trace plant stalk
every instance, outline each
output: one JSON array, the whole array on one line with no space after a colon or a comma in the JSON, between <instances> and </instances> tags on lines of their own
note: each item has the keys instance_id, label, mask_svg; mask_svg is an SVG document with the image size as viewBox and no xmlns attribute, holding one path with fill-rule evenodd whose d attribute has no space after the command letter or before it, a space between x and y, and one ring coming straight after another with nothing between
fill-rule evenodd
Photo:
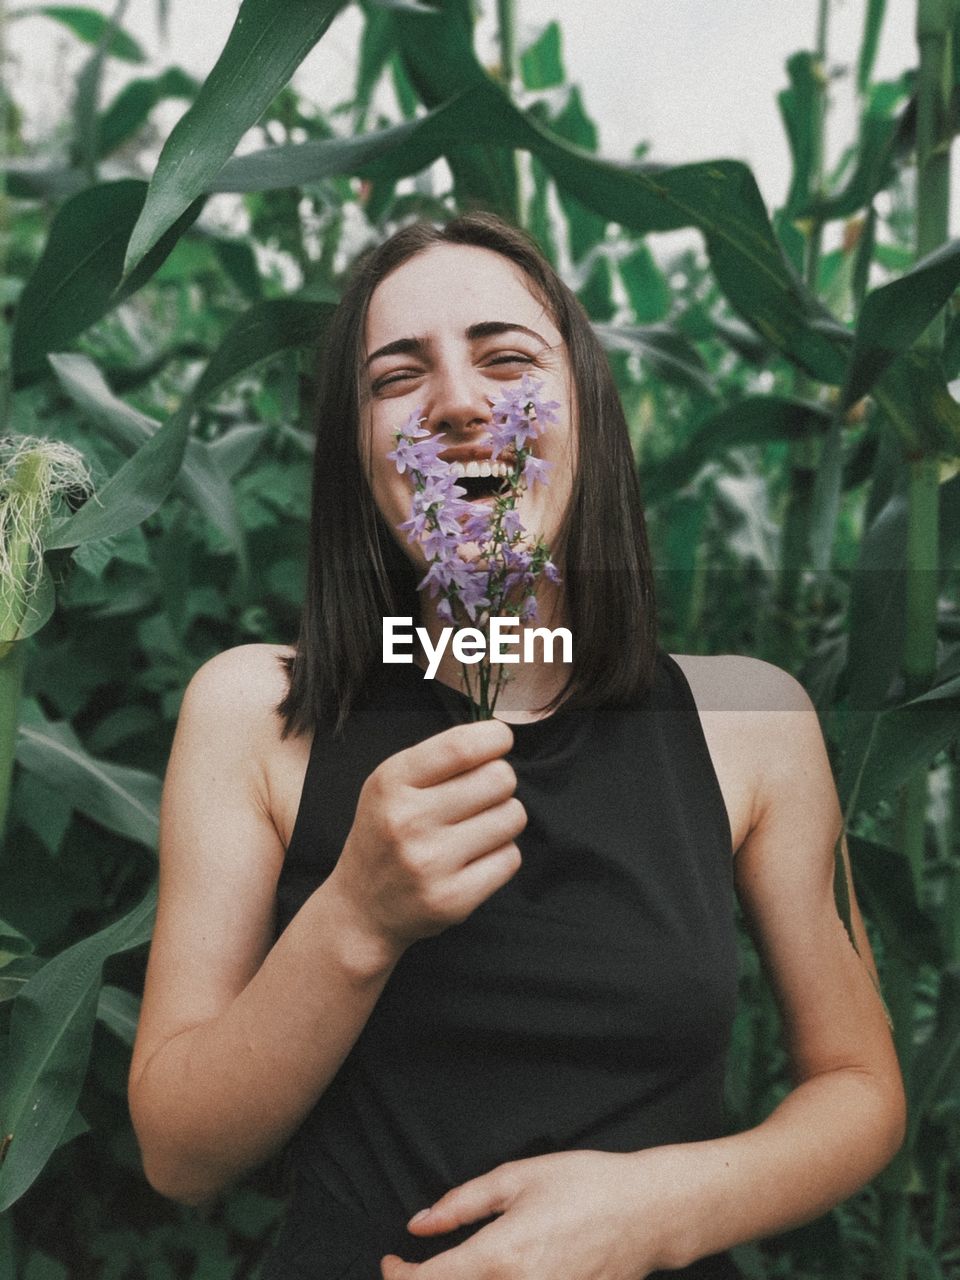
<instances>
[{"instance_id":1,"label":"plant stalk","mask_svg":"<svg viewBox=\"0 0 960 1280\"><path fill-rule=\"evenodd\" d=\"M0 278L6 277L6 263L10 232L10 216L6 174L10 145L11 104L9 100L4 76L0 73ZM9 417L9 400L11 388L10 333L2 307L0 307L0 434L5 434ZM5 0L0 0L0 69L6 66L5 34L6 30L6 9Z\"/></svg>"},{"instance_id":2,"label":"plant stalk","mask_svg":"<svg viewBox=\"0 0 960 1280\"><path fill-rule=\"evenodd\" d=\"M815 482L822 446L818 438L791 440L788 447L788 490L784 515L780 568L773 619L773 661L788 670L795 669L798 654L803 648L798 620L801 600L803 569L808 562ZM830 0L819 0L817 31L816 64L819 73L814 109L811 167L811 193L819 199L824 195L825 137L828 106L826 67L830 10ZM807 234L804 258L804 280L811 293L817 294L823 234L823 222L814 218ZM817 393L817 382L798 370L793 381L795 395L812 400Z\"/></svg>"},{"instance_id":3,"label":"plant stalk","mask_svg":"<svg viewBox=\"0 0 960 1280\"><path fill-rule=\"evenodd\" d=\"M0 658L0 840L6 828L19 722L19 712L23 674L23 653L24 645L22 641L13 644L4 657Z\"/></svg>"},{"instance_id":4,"label":"plant stalk","mask_svg":"<svg viewBox=\"0 0 960 1280\"><path fill-rule=\"evenodd\" d=\"M498 29L501 60L501 76L506 88L510 90L517 76L518 70L518 60L516 36L516 9L515 0L497 0Z\"/></svg>"},{"instance_id":5,"label":"plant stalk","mask_svg":"<svg viewBox=\"0 0 960 1280\"><path fill-rule=\"evenodd\" d=\"M917 178L916 255L922 258L945 242L949 235L949 173L951 134L949 107L953 81L952 52L955 0L918 0L916 32L920 58L917 98ZM939 493L938 458L916 454L907 459L908 528L907 533L906 620L903 665L905 697L910 698L931 688L936 671L937 629ZM879 1181L880 1227L879 1256L882 1280L908 1280L912 1151L905 1145ZM928 769L918 769L897 794L895 843L908 860L919 902L923 903ZM894 955L887 967L888 990L896 1028L895 1041L907 1096L911 1098L915 1052L914 1043L916 969L905 960ZM945 328L942 310L917 344L942 351Z\"/></svg>"}]
</instances>

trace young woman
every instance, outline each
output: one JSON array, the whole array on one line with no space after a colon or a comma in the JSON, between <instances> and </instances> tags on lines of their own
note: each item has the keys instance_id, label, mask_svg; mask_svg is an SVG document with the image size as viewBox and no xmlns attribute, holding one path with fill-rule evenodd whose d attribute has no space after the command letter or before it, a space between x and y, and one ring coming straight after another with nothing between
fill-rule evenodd
<instances>
[{"instance_id":1,"label":"young woman","mask_svg":"<svg viewBox=\"0 0 960 1280\"><path fill-rule=\"evenodd\" d=\"M294 1191L263 1280L638 1280L656 1274L736 1278L730 1246L810 1221L853 1193L885 1167L903 1141L906 1105L862 918L851 893L855 951L833 904L833 853L843 822L816 712L800 685L783 671L753 658L669 656L658 646L652 580L638 483L623 416L606 363L579 304L527 238L490 216L470 215L442 227L407 227L364 260L324 341L307 598L297 647L243 646L207 662L187 688L163 794L159 906L130 1078L130 1105L148 1179L161 1194L198 1205L285 1147ZM457 659L446 649L432 681L419 640L408 666L382 663L382 618L409 616L435 647L445 622L423 580L430 558L397 527L410 517L412 482L389 457L397 432L416 413L450 462L482 458L493 404L528 373L561 408L532 446L551 476L519 499L523 529L546 540L561 580L540 579L537 624L571 630L573 661L513 664L492 720L473 722ZM728 1132L721 1095L737 992L735 890L776 991L796 1086L765 1121L744 1133Z\"/></svg>"}]
</instances>

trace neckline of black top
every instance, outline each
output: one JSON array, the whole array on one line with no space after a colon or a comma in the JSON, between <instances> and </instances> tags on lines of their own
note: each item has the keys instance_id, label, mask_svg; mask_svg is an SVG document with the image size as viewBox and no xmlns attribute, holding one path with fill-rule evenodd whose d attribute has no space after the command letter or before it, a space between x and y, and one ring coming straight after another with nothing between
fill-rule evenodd
<instances>
[{"instance_id":1,"label":"neckline of black top","mask_svg":"<svg viewBox=\"0 0 960 1280\"><path fill-rule=\"evenodd\" d=\"M547 747L567 745L572 736L579 737L578 731L595 721L599 708L569 707L562 703L558 709L537 720L517 723L506 721L514 735L514 750L525 754L530 751L539 752ZM393 670L403 672L403 677L421 688L427 686L426 692L443 708L453 723L469 723L472 700L466 693L435 678L429 680L423 667L411 660L411 663L393 665ZM662 647L657 644L657 669L675 666L680 669ZM651 688L644 702L655 696ZM661 676L655 676L655 683L659 684Z\"/></svg>"},{"instance_id":2,"label":"neckline of black top","mask_svg":"<svg viewBox=\"0 0 960 1280\"><path fill-rule=\"evenodd\" d=\"M571 708L561 705L558 709L536 720L522 722L502 721L508 724L514 735L515 742L539 741L576 723L587 715L589 708ZM469 722L472 700L468 694L435 678L428 678L424 669L415 662L397 665L419 684L429 687L429 692L438 699L456 722Z\"/></svg>"}]
</instances>

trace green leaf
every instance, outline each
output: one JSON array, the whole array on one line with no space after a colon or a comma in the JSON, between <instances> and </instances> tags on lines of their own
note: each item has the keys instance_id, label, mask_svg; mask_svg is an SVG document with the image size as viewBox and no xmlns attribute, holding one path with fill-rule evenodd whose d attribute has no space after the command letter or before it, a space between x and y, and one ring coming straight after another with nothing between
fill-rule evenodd
<instances>
[{"instance_id":1,"label":"green leaf","mask_svg":"<svg viewBox=\"0 0 960 1280\"><path fill-rule=\"evenodd\" d=\"M157 509L174 484L221 531L240 558L242 571L246 571L245 541L230 485L209 445L187 438L191 413L235 377L281 351L317 344L336 303L289 298L264 300L243 313L231 327L180 408L162 427L115 397L92 362L79 355L57 355L50 360L61 385L79 407L106 430L121 448L136 450L99 494L100 508L91 501L55 528L47 545L51 549L111 535L138 524Z\"/></svg>"},{"instance_id":2,"label":"green leaf","mask_svg":"<svg viewBox=\"0 0 960 1280\"><path fill-rule=\"evenodd\" d=\"M526 229L532 236L548 260L555 268L560 260L556 242L554 221L549 198L553 185L549 176L536 157L531 156L530 167L533 189L528 203Z\"/></svg>"},{"instance_id":3,"label":"green leaf","mask_svg":"<svg viewBox=\"0 0 960 1280\"><path fill-rule=\"evenodd\" d=\"M153 419L130 406L114 395L96 364L88 356L74 353L60 353L49 356L49 362L64 392L81 411L96 422L102 434L124 453L131 455L155 433L159 424Z\"/></svg>"},{"instance_id":4,"label":"green leaf","mask_svg":"<svg viewBox=\"0 0 960 1280\"><path fill-rule=\"evenodd\" d=\"M171 133L161 153L142 212L130 237L124 270L130 273L201 193L231 155L242 136L260 118L310 50L318 42L347 0L287 0L280 6L273 0L243 0L225 47L193 103Z\"/></svg>"},{"instance_id":5,"label":"green leaf","mask_svg":"<svg viewBox=\"0 0 960 1280\"><path fill-rule=\"evenodd\" d=\"M216 236L213 241L214 251L227 276L248 301L253 302L260 300L263 290L255 253L251 244L247 241Z\"/></svg>"},{"instance_id":6,"label":"green leaf","mask_svg":"<svg viewBox=\"0 0 960 1280\"><path fill-rule=\"evenodd\" d=\"M871 80L886 8L886 0L867 0L864 31L858 63L857 76L857 91L862 95L866 93Z\"/></svg>"},{"instance_id":7,"label":"green leaf","mask_svg":"<svg viewBox=\"0 0 960 1280\"><path fill-rule=\"evenodd\" d=\"M551 21L543 29L536 39L521 55L520 64L521 77L526 90L541 90L551 88L563 83L565 79L562 52L562 37L559 22Z\"/></svg>"},{"instance_id":8,"label":"green leaf","mask_svg":"<svg viewBox=\"0 0 960 1280\"><path fill-rule=\"evenodd\" d=\"M144 771L98 759L87 752L67 722L49 722L38 713L20 725L16 757L21 767L48 779L56 779L57 787L70 798L75 809L110 830L152 849L156 846L161 783L157 777Z\"/></svg>"},{"instance_id":9,"label":"green leaf","mask_svg":"<svg viewBox=\"0 0 960 1280\"><path fill-rule=\"evenodd\" d=\"M97 1006L96 1017L101 1021L128 1047L132 1047L135 1039L141 1004L141 1000L130 992L106 983L100 990Z\"/></svg>"},{"instance_id":10,"label":"green leaf","mask_svg":"<svg viewBox=\"0 0 960 1280\"><path fill-rule=\"evenodd\" d=\"M619 271L637 323L643 325L663 320L669 313L672 301L672 295L664 275L648 247L642 243L619 261Z\"/></svg>"},{"instance_id":11,"label":"green leaf","mask_svg":"<svg viewBox=\"0 0 960 1280\"><path fill-rule=\"evenodd\" d=\"M18 821L38 838L53 857L57 855L72 820L73 808L71 800L60 791L52 792L48 781L33 773L22 769L17 772L14 785L13 810L13 820Z\"/></svg>"},{"instance_id":12,"label":"green leaf","mask_svg":"<svg viewBox=\"0 0 960 1280\"><path fill-rule=\"evenodd\" d=\"M137 134L147 121L154 107L161 101L172 99L192 99L198 91L198 83L178 67L167 68L159 77L135 79L126 84L98 119L96 134L96 153L98 157L107 156Z\"/></svg>"},{"instance_id":13,"label":"green leaf","mask_svg":"<svg viewBox=\"0 0 960 1280\"><path fill-rule=\"evenodd\" d=\"M11 958L31 953L34 949L33 945L29 938L4 919L0 919L0 966L7 964Z\"/></svg>"},{"instance_id":14,"label":"green leaf","mask_svg":"<svg viewBox=\"0 0 960 1280\"><path fill-rule=\"evenodd\" d=\"M376 9L389 10L419 14L436 14L441 12L442 0L368 0L369 4Z\"/></svg>"},{"instance_id":15,"label":"green leaf","mask_svg":"<svg viewBox=\"0 0 960 1280\"><path fill-rule=\"evenodd\" d=\"M29 980L43 965L43 960L34 954L14 958L5 963L0 971L0 1005L14 1000ZM0 1055L4 1046L0 1041ZM0 1082L4 1077L0 1076Z\"/></svg>"},{"instance_id":16,"label":"green leaf","mask_svg":"<svg viewBox=\"0 0 960 1280\"><path fill-rule=\"evenodd\" d=\"M58 1149L75 1138L84 1134L90 1131L91 1127L84 1119L78 1109L75 1109L58 1143Z\"/></svg>"},{"instance_id":17,"label":"green leaf","mask_svg":"<svg viewBox=\"0 0 960 1280\"><path fill-rule=\"evenodd\" d=\"M919 1129L941 1097L956 1097L957 1082L960 1077L960 965L953 963L944 968L940 976L940 987L935 1026L929 1038L916 1052L911 1073L911 1094L907 1135L908 1151L913 1149Z\"/></svg>"},{"instance_id":18,"label":"green leaf","mask_svg":"<svg viewBox=\"0 0 960 1280\"><path fill-rule=\"evenodd\" d=\"M609 220L603 213L588 208L561 183L558 190L559 200L567 219L570 251L575 262L582 260L594 247L604 241ZM562 110L548 118L549 129L558 137L585 152L596 153L599 143L597 126L587 113L579 87L571 86Z\"/></svg>"},{"instance_id":19,"label":"green leaf","mask_svg":"<svg viewBox=\"0 0 960 1280\"><path fill-rule=\"evenodd\" d=\"M267 434L267 428L260 424L241 424L232 428L223 435L211 442L209 446L223 474L231 481L243 471L257 453Z\"/></svg>"},{"instance_id":20,"label":"green leaf","mask_svg":"<svg viewBox=\"0 0 960 1280\"><path fill-rule=\"evenodd\" d=\"M206 193L223 192L248 193L287 189L346 174L391 180L425 169L442 153L446 143L456 140L458 126L470 115L460 98L456 103L439 109L416 121L396 125L355 138L323 139L297 144L278 145L229 160L208 184Z\"/></svg>"},{"instance_id":21,"label":"green leaf","mask_svg":"<svg viewBox=\"0 0 960 1280\"><path fill-rule=\"evenodd\" d=\"M852 767L845 764L842 792L850 796L846 803L848 816L858 810L870 811L883 799L892 797L897 788L919 769L928 767L935 756L955 741L960 733L960 675L947 680L941 685L898 706L884 710L874 715L865 750L857 752L855 777L848 776Z\"/></svg>"},{"instance_id":22,"label":"green leaf","mask_svg":"<svg viewBox=\"0 0 960 1280\"><path fill-rule=\"evenodd\" d=\"M10 197L23 200L62 200L87 187L87 179L78 169L64 165L50 165L48 161L27 157L5 159L4 164L7 192Z\"/></svg>"},{"instance_id":23,"label":"green leaf","mask_svg":"<svg viewBox=\"0 0 960 1280\"><path fill-rule=\"evenodd\" d=\"M790 88L779 92L778 102L788 137L793 163L792 180L784 211L788 216L795 216L796 212L809 198L814 159L816 153L819 124L820 73L817 60L813 54L802 50L790 56L786 64L791 83Z\"/></svg>"},{"instance_id":24,"label":"green leaf","mask_svg":"<svg viewBox=\"0 0 960 1280\"><path fill-rule=\"evenodd\" d=\"M718 395L716 386L703 359L687 338L668 325L653 325L636 327L596 324L592 327L607 351L623 351L638 354L651 373L662 379L711 398Z\"/></svg>"},{"instance_id":25,"label":"green leaf","mask_svg":"<svg viewBox=\"0 0 960 1280\"><path fill-rule=\"evenodd\" d=\"M887 703L893 682L901 667L905 636L907 511L905 494L895 491L869 523L861 545L850 588L846 668L848 691L848 706L841 745L843 765L838 784L839 797L849 826L857 783L876 728L876 714ZM876 473L872 488L878 487Z\"/></svg>"},{"instance_id":26,"label":"green leaf","mask_svg":"<svg viewBox=\"0 0 960 1280\"><path fill-rule=\"evenodd\" d=\"M645 464L643 470L643 490L647 503L661 502L689 483L705 465L735 445L754 444L777 440L802 439L827 430L833 415L817 403L773 396L747 396L701 421L688 441L665 459Z\"/></svg>"},{"instance_id":27,"label":"green leaf","mask_svg":"<svg viewBox=\"0 0 960 1280\"><path fill-rule=\"evenodd\" d=\"M835 542L842 494L843 472L843 425L839 417L834 417L826 433L815 476L811 503L809 536L810 564L813 572L827 574L830 570Z\"/></svg>"},{"instance_id":28,"label":"green leaf","mask_svg":"<svg viewBox=\"0 0 960 1280\"><path fill-rule=\"evenodd\" d=\"M98 46L110 30L111 22L107 16L93 9L80 6L36 5L7 12L7 22L21 17L42 16L50 18L71 30L81 40L93 46ZM143 63L147 60L144 51L137 41L121 29L115 28L106 47L107 53L123 61L134 63Z\"/></svg>"},{"instance_id":29,"label":"green leaf","mask_svg":"<svg viewBox=\"0 0 960 1280\"><path fill-rule=\"evenodd\" d=\"M839 405L839 412L843 412L865 395L898 355L906 351L924 332L960 284L960 238L950 241L926 256L901 277L872 291L866 298L859 316L849 365Z\"/></svg>"},{"instance_id":30,"label":"green leaf","mask_svg":"<svg viewBox=\"0 0 960 1280\"><path fill-rule=\"evenodd\" d=\"M359 114L359 124L364 124L372 99L373 93L394 52L395 38L390 14L379 7L373 7L368 4L365 8L365 21L361 42L354 95L354 103Z\"/></svg>"},{"instance_id":31,"label":"green leaf","mask_svg":"<svg viewBox=\"0 0 960 1280\"><path fill-rule=\"evenodd\" d=\"M11 362L15 378L20 382L44 372L46 353L63 348L132 291L116 289L121 277L124 247L144 201L147 188L144 182L125 179L115 182L99 184L78 193L61 206L53 222L45 248L19 299L11 340ZM163 262L181 232L200 214L202 199L186 211L178 227L154 247L131 282L138 289Z\"/></svg>"},{"instance_id":32,"label":"green leaf","mask_svg":"<svg viewBox=\"0 0 960 1280\"><path fill-rule=\"evenodd\" d=\"M72 108L73 128L69 154L71 163L82 171L92 181L96 180L96 126L99 109L101 81L108 54L108 45L118 28L117 24L130 0L116 0L113 12L100 39L76 78Z\"/></svg>"},{"instance_id":33,"label":"green leaf","mask_svg":"<svg viewBox=\"0 0 960 1280\"><path fill-rule=\"evenodd\" d=\"M27 639L42 629L53 614L55 606L55 593L49 570L44 566L37 588L27 599L21 616L12 619L6 610L3 620L4 626L0 627L0 644Z\"/></svg>"},{"instance_id":34,"label":"green leaf","mask_svg":"<svg viewBox=\"0 0 960 1280\"><path fill-rule=\"evenodd\" d=\"M294 147L278 147L233 160L211 184L209 190L246 191L297 186L338 172L391 181L421 170L438 158L475 139L533 151L561 189L605 220L642 234L694 225L704 234L713 269L730 303L774 347L821 381L840 384L846 371L851 335L807 289L785 256L775 236L752 172L740 162L724 160L672 167L602 160L564 142L530 115L519 112L490 80L479 82L421 119L355 139L317 142Z\"/></svg>"},{"instance_id":35,"label":"green leaf","mask_svg":"<svg viewBox=\"0 0 960 1280\"><path fill-rule=\"evenodd\" d=\"M190 400L196 405L206 401L237 375L254 367L261 361L282 351L300 347L316 347L336 306L334 301L317 301L293 298L262 300L242 314L230 328L190 393Z\"/></svg>"},{"instance_id":36,"label":"green leaf","mask_svg":"<svg viewBox=\"0 0 960 1280\"><path fill-rule=\"evenodd\" d=\"M398 50L409 81L420 100L428 108L434 108L471 85L484 83L487 79L473 47L474 13L470 0L444 0L442 11L432 15L395 12L394 26L398 39ZM495 130L489 130L463 143L447 156L454 181L457 202L461 208L477 207L496 211L515 223L518 218L518 181L514 156L500 145Z\"/></svg>"},{"instance_id":37,"label":"green leaf","mask_svg":"<svg viewBox=\"0 0 960 1280\"><path fill-rule=\"evenodd\" d=\"M87 1068L103 967L109 957L145 945L151 937L156 905L156 883L132 911L103 930L76 943L44 965L26 984L14 1002L10 1026L10 1059L0 1095L0 1132L13 1136L0 1169L0 1213L4 1212L30 1188L63 1138L73 1116Z\"/></svg>"},{"instance_id":38,"label":"green leaf","mask_svg":"<svg viewBox=\"0 0 960 1280\"><path fill-rule=\"evenodd\" d=\"M46 545L48 549L72 548L86 541L114 536L140 524L158 509L170 491L180 471L188 441L190 411L182 409L176 413L112 475L98 494L89 500L74 514L56 523Z\"/></svg>"},{"instance_id":39,"label":"green leaf","mask_svg":"<svg viewBox=\"0 0 960 1280\"><path fill-rule=\"evenodd\" d=\"M937 925L920 907L917 901L912 872L904 854L861 837L847 833L847 839L857 895L866 915L879 930L884 942L884 949L894 952L912 965L929 964L938 968L944 963Z\"/></svg>"},{"instance_id":40,"label":"green leaf","mask_svg":"<svg viewBox=\"0 0 960 1280\"><path fill-rule=\"evenodd\" d=\"M891 427L896 431L904 455L910 457L937 456L954 461L960 454L960 405L952 397L948 388L939 352L926 347L914 347L898 357L873 388L874 397L885 413L880 422Z\"/></svg>"},{"instance_id":41,"label":"green leaf","mask_svg":"<svg viewBox=\"0 0 960 1280\"><path fill-rule=\"evenodd\" d=\"M892 114L893 107L910 92L915 76L915 72L905 72L901 80L873 86L870 92L870 100L861 118L859 136L855 149L855 168L845 187L833 195L820 199L813 198L794 212L797 218L814 218L820 222L849 217L870 204L878 193L891 185L895 179L898 161L908 156L913 148L915 136L915 99L898 117Z\"/></svg>"},{"instance_id":42,"label":"green leaf","mask_svg":"<svg viewBox=\"0 0 960 1280\"><path fill-rule=\"evenodd\" d=\"M582 282L576 290L577 297L591 320L599 322L610 321L616 312L617 307L613 299L613 276L609 255L599 248L587 257L580 265L586 272Z\"/></svg>"},{"instance_id":43,"label":"green leaf","mask_svg":"<svg viewBox=\"0 0 960 1280\"><path fill-rule=\"evenodd\" d=\"M132 455L99 495L101 506L105 509L109 500L117 505L113 516L88 504L55 530L57 546L72 546L79 532L81 542L122 532L119 522L129 520L128 529L156 511L172 487L222 532L245 568L246 562L245 541L230 486L208 444L186 437L190 416L200 401L195 389L162 428L156 420L138 412L114 395L91 360L81 355L63 354L49 357L62 388L76 404L120 449ZM154 443L164 430L168 433L161 445ZM96 532L117 522L109 533ZM74 524L90 509L87 521ZM143 453L149 446L153 453Z\"/></svg>"}]
</instances>

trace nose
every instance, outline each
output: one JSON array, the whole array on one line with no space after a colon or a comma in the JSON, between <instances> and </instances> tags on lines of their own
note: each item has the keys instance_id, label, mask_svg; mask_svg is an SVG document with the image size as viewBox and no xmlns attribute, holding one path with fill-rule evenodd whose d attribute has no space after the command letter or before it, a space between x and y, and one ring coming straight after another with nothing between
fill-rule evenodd
<instances>
[{"instance_id":1,"label":"nose","mask_svg":"<svg viewBox=\"0 0 960 1280\"><path fill-rule=\"evenodd\" d=\"M452 438L468 439L486 430L491 421L491 403L481 378L471 365L465 368L453 364L436 370L431 401L427 408L428 425L434 433L445 432Z\"/></svg>"}]
</instances>

